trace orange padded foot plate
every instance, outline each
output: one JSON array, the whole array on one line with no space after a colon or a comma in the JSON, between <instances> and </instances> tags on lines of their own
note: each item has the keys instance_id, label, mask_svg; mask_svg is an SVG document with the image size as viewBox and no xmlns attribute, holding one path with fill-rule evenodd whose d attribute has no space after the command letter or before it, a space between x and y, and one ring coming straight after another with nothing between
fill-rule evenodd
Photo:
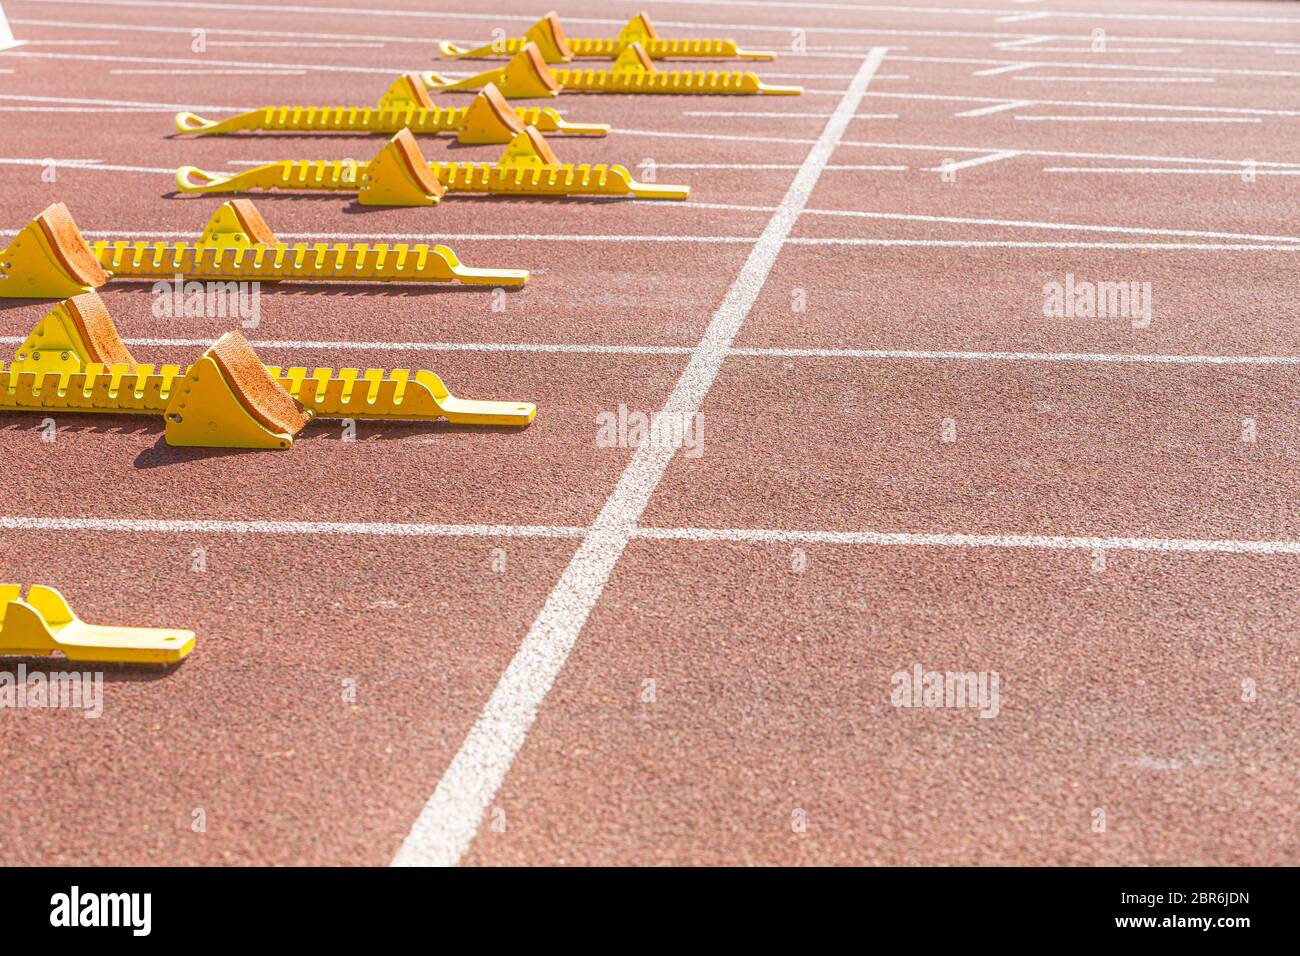
<instances>
[{"instance_id":1,"label":"orange padded foot plate","mask_svg":"<svg viewBox=\"0 0 1300 956\"><path fill-rule=\"evenodd\" d=\"M22 230L10 245L0 253L0 297L64 298L94 289L108 281L109 275L100 264L83 237L64 203L55 203L47 208Z\"/></svg>"},{"instance_id":2,"label":"orange padded foot plate","mask_svg":"<svg viewBox=\"0 0 1300 956\"><path fill-rule=\"evenodd\" d=\"M184 383L177 388L166 410L165 436L169 445L195 447L254 448L290 448L297 433L313 418L270 374L240 333L232 330L221 337L186 373Z\"/></svg>"}]
</instances>

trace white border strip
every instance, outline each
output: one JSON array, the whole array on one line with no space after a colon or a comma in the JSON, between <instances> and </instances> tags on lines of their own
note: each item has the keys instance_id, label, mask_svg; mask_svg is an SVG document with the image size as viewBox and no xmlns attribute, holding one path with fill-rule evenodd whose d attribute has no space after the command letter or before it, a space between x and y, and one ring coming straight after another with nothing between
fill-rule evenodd
<instances>
[{"instance_id":1,"label":"white border strip","mask_svg":"<svg viewBox=\"0 0 1300 956\"><path fill-rule=\"evenodd\" d=\"M1300 541L1000 534L978 534L681 527L635 527L626 534L634 540L768 544L815 544L857 546L1073 550L1093 550L1264 555L1300 555ZM580 539L586 537L591 529L578 526L409 524L375 522L333 523L280 521L166 520L0 516L0 530L29 531L182 534L237 534L357 536Z\"/></svg>"},{"instance_id":2,"label":"white border strip","mask_svg":"<svg viewBox=\"0 0 1300 956\"><path fill-rule=\"evenodd\" d=\"M1212 539L1186 539L1020 535L925 534L858 531L798 531L750 529L673 528L639 528L633 537L646 540L674 540L698 542L788 543L936 547L1060 549L1249 554L1266 555L1300 555L1300 541L1263 541Z\"/></svg>"},{"instance_id":3,"label":"white border strip","mask_svg":"<svg viewBox=\"0 0 1300 956\"><path fill-rule=\"evenodd\" d=\"M632 535L635 526L674 455L675 449L644 446L637 449L615 488L544 605L471 730L394 858L394 865L455 865L472 842L481 820L525 740L543 702ZM662 411L686 419L699 410L783 247L886 54L886 48L874 48L862 64L719 307Z\"/></svg>"}]
</instances>

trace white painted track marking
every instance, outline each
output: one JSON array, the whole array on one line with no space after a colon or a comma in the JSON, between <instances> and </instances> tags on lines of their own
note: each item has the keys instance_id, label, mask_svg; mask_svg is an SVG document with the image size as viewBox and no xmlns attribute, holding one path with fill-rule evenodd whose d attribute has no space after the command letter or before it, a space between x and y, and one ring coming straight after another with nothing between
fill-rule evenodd
<instances>
[{"instance_id":1,"label":"white painted track marking","mask_svg":"<svg viewBox=\"0 0 1300 956\"><path fill-rule=\"evenodd\" d=\"M632 531L673 458L675 448L638 447L607 502L550 595L497 686L394 859L394 865L455 865L472 842L482 817L523 744L538 711L632 535ZM868 55L789 188L710 323L662 411L684 421L700 409L732 344L834 151L886 54L882 47Z\"/></svg>"},{"instance_id":2,"label":"white painted track marking","mask_svg":"<svg viewBox=\"0 0 1300 956\"><path fill-rule=\"evenodd\" d=\"M1017 115L1012 118L1017 121L1071 122L1172 123L1259 124L1263 122L1262 118L1256 117L1166 117L1062 115Z\"/></svg>"},{"instance_id":3,"label":"white painted track marking","mask_svg":"<svg viewBox=\"0 0 1300 956\"><path fill-rule=\"evenodd\" d=\"M792 358L879 361L918 361L1180 365L1199 366L1300 366L1300 356L1139 354L1064 352L961 351L939 350L828 348L731 348L727 356L735 358ZM464 352L546 354L639 355L683 356L693 354L692 346L626 345L553 343L410 342L254 340L249 345L258 350L386 352ZM211 339L125 338L123 343L132 347L187 348L204 349L211 345ZM18 345L26 340L21 336L0 336L0 344Z\"/></svg>"},{"instance_id":4,"label":"white painted track marking","mask_svg":"<svg viewBox=\"0 0 1300 956\"><path fill-rule=\"evenodd\" d=\"M1266 556L1300 556L1300 541L1097 536L1063 536L1002 534L914 533L901 532L788 530L744 528L656 527L637 526L626 531L629 540L707 543L779 544L798 543L851 546L1112 551L1231 554ZM268 535L517 538L576 539L589 534L589 528L573 526L406 524L375 522L324 522L118 519L114 518L57 518L0 515L0 530L39 532L89 532L167 534L263 534Z\"/></svg>"},{"instance_id":5,"label":"white painted track marking","mask_svg":"<svg viewBox=\"0 0 1300 956\"><path fill-rule=\"evenodd\" d=\"M1034 101L1024 100L1011 100L989 106L953 114L957 117L977 117L1015 109L1037 105Z\"/></svg>"},{"instance_id":6,"label":"white painted track marking","mask_svg":"<svg viewBox=\"0 0 1300 956\"><path fill-rule=\"evenodd\" d=\"M1021 154L1013 150L1003 150L960 162L954 163L946 163L942 166L925 168L929 172L952 172L1013 158Z\"/></svg>"}]
</instances>

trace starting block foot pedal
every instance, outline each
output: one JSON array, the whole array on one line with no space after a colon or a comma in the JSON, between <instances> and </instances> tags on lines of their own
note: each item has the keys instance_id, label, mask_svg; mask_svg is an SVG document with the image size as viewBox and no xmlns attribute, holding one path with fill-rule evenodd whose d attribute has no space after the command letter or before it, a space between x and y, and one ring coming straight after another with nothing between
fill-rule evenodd
<instances>
[{"instance_id":1,"label":"starting block foot pedal","mask_svg":"<svg viewBox=\"0 0 1300 956\"><path fill-rule=\"evenodd\" d=\"M195 633L187 630L104 626L88 624L78 618L60 592L52 587L32 584L23 600L21 585L0 584L0 601L3 605L3 617L0 621L0 654L28 656L49 656L58 651L70 661L113 663L173 664L186 657L195 647Z\"/></svg>"},{"instance_id":2,"label":"starting block foot pedal","mask_svg":"<svg viewBox=\"0 0 1300 956\"><path fill-rule=\"evenodd\" d=\"M445 189L431 173L428 164L409 130L403 129L393 136L389 143L368 165L367 173L363 178L358 200L361 205L389 206L433 206L439 202L445 193Z\"/></svg>"},{"instance_id":3,"label":"starting block foot pedal","mask_svg":"<svg viewBox=\"0 0 1300 956\"><path fill-rule=\"evenodd\" d=\"M11 371L50 372L75 372L92 363L108 366L122 365L132 369L137 363L121 339L102 299L94 292L87 292L73 297L54 307L41 321L19 347L10 367Z\"/></svg>"},{"instance_id":4,"label":"starting block foot pedal","mask_svg":"<svg viewBox=\"0 0 1300 956\"><path fill-rule=\"evenodd\" d=\"M82 236L65 205L60 202L48 207L23 229L0 255L0 297L63 298L90 291L108 281L111 274L105 271Z\"/></svg>"},{"instance_id":5,"label":"starting block foot pedal","mask_svg":"<svg viewBox=\"0 0 1300 956\"><path fill-rule=\"evenodd\" d=\"M174 391L164 413L166 442L171 446L273 449L286 449L292 446L294 437L315 415L303 408L270 374L240 333L232 330L221 337L186 373L184 380Z\"/></svg>"},{"instance_id":6,"label":"starting block foot pedal","mask_svg":"<svg viewBox=\"0 0 1300 956\"><path fill-rule=\"evenodd\" d=\"M658 199L686 199L690 187L638 183L623 165L578 165L561 163L536 127L525 126L511 140L498 163L426 162L410 132L403 129L372 162L352 166L330 161L282 161L224 176L185 166L177 171L177 187L186 192L228 192L265 189L293 189L358 191L361 204L393 206L431 204L438 201L445 192L548 197L598 195Z\"/></svg>"},{"instance_id":7,"label":"starting block foot pedal","mask_svg":"<svg viewBox=\"0 0 1300 956\"><path fill-rule=\"evenodd\" d=\"M504 67L457 80L448 79L431 71L420 74L427 88L435 92L479 89L490 83L495 85L504 97L509 99L550 97L558 95L561 85L546 64L536 43L528 42L518 51Z\"/></svg>"}]
</instances>

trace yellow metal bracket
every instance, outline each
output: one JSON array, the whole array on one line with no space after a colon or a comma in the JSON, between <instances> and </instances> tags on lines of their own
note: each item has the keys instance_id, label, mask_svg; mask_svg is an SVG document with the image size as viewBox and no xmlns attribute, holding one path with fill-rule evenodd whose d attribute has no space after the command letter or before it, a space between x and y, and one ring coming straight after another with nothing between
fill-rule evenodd
<instances>
[{"instance_id":1,"label":"yellow metal bracket","mask_svg":"<svg viewBox=\"0 0 1300 956\"><path fill-rule=\"evenodd\" d=\"M50 656L57 651L72 662L172 664L186 657L195 647L195 633L188 630L93 625L79 620L60 591L48 586L32 585L23 600L21 584L0 584L0 603L3 607L3 616L0 620L0 654L28 656Z\"/></svg>"},{"instance_id":2,"label":"yellow metal bracket","mask_svg":"<svg viewBox=\"0 0 1300 956\"><path fill-rule=\"evenodd\" d=\"M528 42L535 42L547 63L565 63L577 58L613 59L634 42L640 42L652 59L691 58L773 60L776 54L768 51L745 51L732 39L693 38L673 39L660 37L646 13L639 13L613 38L578 38L566 39L556 13L550 12L520 38L509 38L468 50L446 40L438 45L443 57L473 59L515 54Z\"/></svg>"},{"instance_id":3,"label":"yellow metal bracket","mask_svg":"<svg viewBox=\"0 0 1300 956\"><path fill-rule=\"evenodd\" d=\"M512 139L497 164L484 163L426 162L413 138L406 130L396 135L375 160L368 163L351 164L335 161L283 161L227 175L185 167L177 170L177 187L183 192L240 192L254 190L322 190L358 192L362 203L374 205L411 205L411 196L441 195L445 192L548 197L582 195L627 196L646 199L686 199L690 191L687 186L638 183L623 165L577 165L561 163L537 129L527 126ZM424 174L417 186L412 186L418 170Z\"/></svg>"}]
</instances>

